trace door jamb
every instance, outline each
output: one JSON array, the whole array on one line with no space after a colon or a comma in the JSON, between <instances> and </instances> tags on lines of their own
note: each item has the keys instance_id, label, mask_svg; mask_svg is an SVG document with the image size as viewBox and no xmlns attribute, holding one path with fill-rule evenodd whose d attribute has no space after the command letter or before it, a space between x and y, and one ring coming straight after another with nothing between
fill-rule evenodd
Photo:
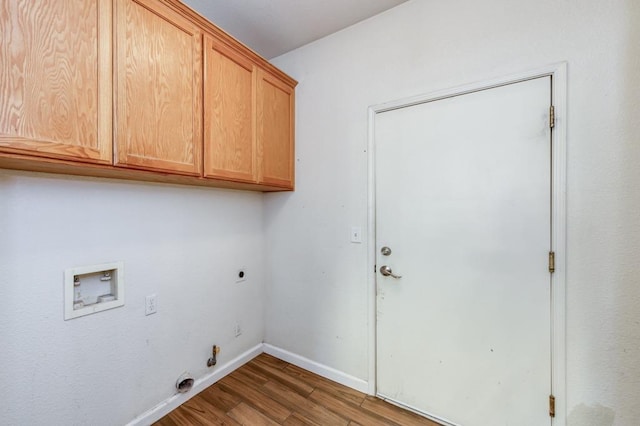
<instances>
[{"instance_id":1,"label":"door jamb","mask_svg":"<svg viewBox=\"0 0 640 426\"><path fill-rule=\"evenodd\" d=\"M555 124L552 135L552 223L551 248L555 253L555 271L551 276L551 392L555 397L555 417L551 423L555 426L565 426L566 422L566 253L566 190L567 102L567 62L560 62L525 72L393 101L368 107L368 248L368 341L368 393L375 396L377 387L376 380L376 279L375 184L375 115L383 112L502 86L541 77L550 76L552 81L551 96L555 111Z\"/></svg>"}]
</instances>

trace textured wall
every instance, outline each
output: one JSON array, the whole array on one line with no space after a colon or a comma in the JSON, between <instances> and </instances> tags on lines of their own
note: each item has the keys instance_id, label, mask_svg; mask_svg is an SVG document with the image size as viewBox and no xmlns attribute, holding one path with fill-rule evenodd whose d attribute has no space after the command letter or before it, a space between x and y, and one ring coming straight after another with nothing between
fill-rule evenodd
<instances>
[{"instance_id":1,"label":"textured wall","mask_svg":"<svg viewBox=\"0 0 640 426\"><path fill-rule=\"evenodd\" d=\"M265 218L269 248L267 255L267 342L367 380L367 246L348 243L349 225L361 225L366 236L367 205L367 107L374 104L525 71L560 61L568 61L568 111L567 408L568 424L576 426L628 426L640 419L640 252L640 31L640 5L634 0L599 1L595 0L486 1L458 0L443 2L413 0L367 21L275 59L274 63L300 81L297 91L297 192L266 195Z\"/></svg>"},{"instance_id":2,"label":"textured wall","mask_svg":"<svg viewBox=\"0 0 640 426\"><path fill-rule=\"evenodd\" d=\"M213 343L221 345L220 365L263 341L263 245L262 194L246 192L56 176L0 170L0 345L0 423L7 425L122 425L174 394L174 382L185 369L198 378L210 371L205 365ZM63 321L63 272L67 268L121 260L125 262L126 306L67 321ZM145 295L156 293L158 313L144 316ZM247 267L248 281L236 285L235 276L238 267ZM235 320L240 322L244 333L237 339L234 333Z\"/></svg>"}]
</instances>

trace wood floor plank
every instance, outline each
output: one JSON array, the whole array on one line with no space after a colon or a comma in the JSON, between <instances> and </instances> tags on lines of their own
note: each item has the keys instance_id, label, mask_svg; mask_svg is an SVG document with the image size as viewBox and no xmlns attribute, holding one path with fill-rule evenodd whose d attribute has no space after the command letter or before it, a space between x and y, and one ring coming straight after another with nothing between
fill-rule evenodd
<instances>
[{"instance_id":1,"label":"wood floor plank","mask_svg":"<svg viewBox=\"0 0 640 426\"><path fill-rule=\"evenodd\" d=\"M237 421L240 425L255 426L278 426L279 424L265 416L261 413L243 402L242 402L228 413L230 417Z\"/></svg>"},{"instance_id":2,"label":"wood floor plank","mask_svg":"<svg viewBox=\"0 0 640 426\"><path fill-rule=\"evenodd\" d=\"M334 413L322 406L302 396L293 390L275 381L271 381L263 386L264 391L274 399L291 410L297 412L300 416L314 424L321 425L347 425L349 420Z\"/></svg>"},{"instance_id":3,"label":"wood floor plank","mask_svg":"<svg viewBox=\"0 0 640 426\"><path fill-rule=\"evenodd\" d=\"M279 359L271 355L263 353L258 356L251 361L255 362L268 365L269 366L276 369L284 369L290 364L285 361Z\"/></svg>"},{"instance_id":4,"label":"wood floor plank","mask_svg":"<svg viewBox=\"0 0 640 426\"><path fill-rule=\"evenodd\" d=\"M291 415L291 411L261 391L261 389L256 389L232 376L227 376L219 382L220 387L226 392L237 396L244 400L245 403L260 411L275 421L282 422Z\"/></svg>"},{"instance_id":5,"label":"wood floor plank","mask_svg":"<svg viewBox=\"0 0 640 426\"><path fill-rule=\"evenodd\" d=\"M260 373L256 370L252 371L247 368L242 368L237 370L230 374L232 376L236 376L240 380L249 382L253 385L258 387L264 385L269 381L269 377L266 376Z\"/></svg>"},{"instance_id":6,"label":"wood floor plank","mask_svg":"<svg viewBox=\"0 0 640 426\"><path fill-rule=\"evenodd\" d=\"M214 425L224 424L219 421L217 415L209 415L207 416L197 410L194 410L186 403L181 406L179 410L175 410L169 414L169 418L175 423L173 424L180 426L195 425L216 424ZM222 414L223 418L225 415L223 412Z\"/></svg>"},{"instance_id":7,"label":"wood floor plank","mask_svg":"<svg viewBox=\"0 0 640 426\"><path fill-rule=\"evenodd\" d=\"M364 409L395 422L404 426L439 426L438 424L418 415L406 410L401 409L376 397L367 396L361 406Z\"/></svg>"},{"instance_id":8,"label":"wood floor plank","mask_svg":"<svg viewBox=\"0 0 640 426\"><path fill-rule=\"evenodd\" d=\"M370 426L398 426L398 424L388 419L386 419L375 414L363 411L359 406L351 403L345 402L339 399L317 387L309 397L309 399L323 406L333 412L347 418L352 422L356 422Z\"/></svg>"},{"instance_id":9,"label":"wood floor plank","mask_svg":"<svg viewBox=\"0 0 640 426\"><path fill-rule=\"evenodd\" d=\"M198 395L210 404L220 409L226 413L236 406L242 401L242 398L236 395L229 393L222 389L220 385L216 383L203 391Z\"/></svg>"},{"instance_id":10,"label":"wood floor plank","mask_svg":"<svg viewBox=\"0 0 640 426\"><path fill-rule=\"evenodd\" d=\"M315 388L320 388L333 395L346 401L359 405L365 400L365 394L356 390L332 381L296 366L291 364L283 370L292 376L305 382Z\"/></svg>"},{"instance_id":11,"label":"wood floor plank","mask_svg":"<svg viewBox=\"0 0 640 426\"><path fill-rule=\"evenodd\" d=\"M277 369L265 364L257 363L251 363L247 366L250 371L257 370L259 374L266 375L271 380L279 382L303 396L308 396L314 389L314 387L295 377L283 369Z\"/></svg>"},{"instance_id":12,"label":"wood floor plank","mask_svg":"<svg viewBox=\"0 0 640 426\"><path fill-rule=\"evenodd\" d=\"M227 416L226 412L212 405L205 400L200 398L193 398L182 405L183 410L190 414L190 417L198 421L195 423L187 423L184 425L192 425L196 424L201 425L207 425L212 424L219 425L238 426L238 422Z\"/></svg>"},{"instance_id":13,"label":"wood floor plank","mask_svg":"<svg viewBox=\"0 0 640 426\"><path fill-rule=\"evenodd\" d=\"M275 425L298 426L398 426L437 426L437 424L401 408L342 385L268 355L262 354L189 400L155 423L156 426L197 426L226 425L271 426Z\"/></svg>"},{"instance_id":14,"label":"wood floor plank","mask_svg":"<svg viewBox=\"0 0 640 426\"><path fill-rule=\"evenodd\" d=\"M316 423L313 422L307 419L306 419L297 413L293 413L283 424L283 426L316 426Z\"/></svg>"}]
</instances>

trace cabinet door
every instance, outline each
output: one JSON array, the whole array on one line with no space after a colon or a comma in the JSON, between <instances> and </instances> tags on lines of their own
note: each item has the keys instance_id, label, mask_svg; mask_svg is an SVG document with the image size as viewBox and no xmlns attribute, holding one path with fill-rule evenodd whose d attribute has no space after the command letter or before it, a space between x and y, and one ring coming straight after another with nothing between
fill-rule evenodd
<instances>
[{"instance_id":1,"label":"cabinet door","mask_svg":"<svg viewBox=\"0 0 640 426\"><path fill-rule=\"evenodd\" d=\"M111 0L60 1L56 0L5 0L0 3L0 151L4 152L111 164L112 138L111 27L112 11Z\"/></svg>"},{"instance_id":2,"label":"cabinet door","mask_svg":"<svg viewBox=\"0 0 640 426\"><path fill-rule=\"evenodd\" d=\"M293 188L294 184L294 89L275 77L262 70L258 70L257 87L257 140L259 164L260 164L259 181L261 183L289 188Z\"/></svg>"},{"instance_id":3,"label":"cabinet door","mask_svg":"<svg viewBox=\"0 0 640 426\"><path fill-rule=\"evenodd\" d=\"M254 106L255 91L254 66L251 61L226 45L210 36L205 36L204 105L204 176L240 181L256 182L256 172Z\"/></svg>"},{"instance_id":4,"label":"cabinet door","mask_svg":"<svg viewBox=\"0 0 640 426\"><path fill-rule=\"evenodd\" d=\"M116 0L116 107L115 111L116 131L115 160L117 165L195 175L201 174L202 131L202 36L197 26L159 0Z\"/></svg>"}]
</instances>

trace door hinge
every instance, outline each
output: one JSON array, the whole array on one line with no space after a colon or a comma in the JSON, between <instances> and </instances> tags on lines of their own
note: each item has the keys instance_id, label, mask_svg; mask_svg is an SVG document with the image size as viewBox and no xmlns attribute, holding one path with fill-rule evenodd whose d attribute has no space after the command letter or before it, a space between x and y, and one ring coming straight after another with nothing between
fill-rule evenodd
<instances>
[{"instance_id":1,"label":"door hinge","mask_svg":"<svg viewBox=\"0 0 640 426\"><path fill-rule=\"evenodd\" d=\"M549 126L552 130L554 128L555 124L555 109L553 105L551 105L549 111Z\"/></svg>"},{"instance_id":2,"label":"door hinge","mask_svg":"<svg viewBox=\"0 0 640 426\"><path fill-rule=\"evenodd\" d=\"M551 418L555 417L555 396L551 395L549 397L549 414Z\"/></svg>"},{"instance_id":3,"label":"door hinge","mask_svg":"<svg viewBox=\"0 0 640 426\"><path fill-rule=\"evenodd\" d=\"M548 265L548 269L550 273L554 273L555 271L555 252L551 251L549 253Z\"/></svg>"}]
</instances>

